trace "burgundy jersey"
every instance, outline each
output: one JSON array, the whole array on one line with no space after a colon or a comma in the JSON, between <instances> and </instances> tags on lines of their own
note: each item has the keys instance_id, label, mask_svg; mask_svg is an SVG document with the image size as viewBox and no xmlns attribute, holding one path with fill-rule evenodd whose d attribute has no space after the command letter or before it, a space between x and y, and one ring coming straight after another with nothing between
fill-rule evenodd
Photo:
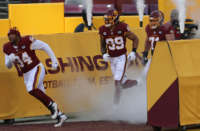
<instances>
[{"instance_id":1,"label":"burgundy jersey","mask_svg":"<svg viewBox=\"0 0 200 131\"><path fill-rule=\"evenodd\" d=\"M111 30L109 27L104 26L104 25L100 27L99 32L99 33L103 38L106 43L108 51L108 54L112 57L116 57L120 56L124 54L126 54L127 51L126 46L126 40L125 33L129 31L129 28L127 24L120 22L119 24L115 25L114 29Z\"/></svg>"},{"instance_id":2,"label":"burgundy jersey","mask_svg":"<svg viewBox=\"0 0 200 131\"><path fill-rule=\"evenodd\" d=\"M162 41L166 40L165 36L167 33L164 27L165 26L161 26L155 29L151 29L149 24L148 26L147 24L145 31L146 29L147 39L146 41L147 47L151 48L151 50L155 50L154 49L156 45L157 40L158 41Z\"/></svg>"},{"instance_id":3,"label":"burgundy jersey","mask_svg":"<svg viewBox=\"0 0 200 131\"><path fill-rule=\"evenodd\" d=\"M167 23L162 26L164 26L167 33L168 34L174 34L176 40L179 40L181 38L181 34L179 30L177 30L172 26L171 22L167 22Z\"/></svg>"},{"instance_id":4,"label":"burgundy jersey","mask_svg":"<svg viewBox=\"0 0 200 131\"><path fill-rule=\"evenodd\" d=\"M22 73L25 73L29 71L34 68L34 67L40 63L40 62L34 50L31 50L31 45L33 41L33 38L30 36L24 36L26 37L22 37L20 41L17 45L14 45L10 42L9 42L5 44L4 43L3 49L4 53L8 55L12 54L11 53L15 54L15 55L17 59L16 63L19 67L21 69Z\"/></svg>"}]
</instances>

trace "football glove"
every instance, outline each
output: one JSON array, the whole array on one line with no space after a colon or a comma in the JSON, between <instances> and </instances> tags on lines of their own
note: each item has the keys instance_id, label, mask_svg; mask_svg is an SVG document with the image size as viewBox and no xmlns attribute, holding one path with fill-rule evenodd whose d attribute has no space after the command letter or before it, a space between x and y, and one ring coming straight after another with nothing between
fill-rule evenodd
<instances>
[{"instance_id":1,"label":"football glove","mask_svg":"<svg viewBox=\"0 0 200 131\"><path fill-rule=\"evenodd\" d=\"M146 65L147 61L148 63L148 57L147 59L148 55L148 51L144 51L143 53L142 64L145 65Z\"/></svg>"},{"instance_id":2,"label":"football glove","mask_svg":"<svg viewBox=\"0 0 200 131\"><path fill-rule=\"evenodd\" d=\"M129 52L128 59L128 61L134 61L136 58L136 54L133 50L130 54Z\"/></svg>"},{"instance_id":3,"label":"football glove","mask_svg":"<svg viewBox=\"0 0 200 131\"><path fill-rule=\"evenodd\" d=\"M52 63L52 69L56 70L58 67L58 63L59 62L55 61L53 62Z\"/></svg>"},{"instance_id":4,"label":"football glove","mask_svg":"<svg viewBox=\"0 0 200 131\"><path fill-rule=\"evenodd\" d=\"M17 60L17 59L14 53L10 53L12 54L8 55L9 60L13 63Z\"/></svg>"},{"instance_id":5,"label":"football glove","mask_svg":"<svg viewBox=\"0 0 200 131\"><path fill-rule=\"evenodd\" d=\"M144 64L145 66L148 61L148 58L147 57L143 57L142 62L143 66Z\"/></svg>"},{"instance_id":6,"label":"football glove","mask_svg":"<svg viewBox=\"0 0 200 131\"><path fill-rule=\"evenodd\" d=\"M108 53L104 53L106 54L103 54L103 57L104 61L109 62L110 60L110 55Z\"/></svg>"}]
</instances>

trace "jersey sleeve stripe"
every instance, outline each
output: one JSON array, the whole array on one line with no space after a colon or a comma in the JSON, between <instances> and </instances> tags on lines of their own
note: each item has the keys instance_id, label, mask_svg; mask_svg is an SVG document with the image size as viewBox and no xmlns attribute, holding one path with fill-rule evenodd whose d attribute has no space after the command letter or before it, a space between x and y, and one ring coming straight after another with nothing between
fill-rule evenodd
<instances>
[{"instance_id":1,"label":"jersey sleeve stripe","mask_svg":"<svg viewBox=\"0 0 200 131\"><path fill-rule=\"evenodd\" d=\"M120 80L121 83L123 79L127 68L127 55L126 57L125 66L124 67L123 74Z\"/></svg>"},{"instance_id":2,"label":"jersey sleeve stripe","mask_svg":"<svg viewBox=\"0 0 200 131\"><path fill-rule=\"evenodd\" d=\"M36 73L35 73L33 85L33 89L36 89L38 85L39 81L39 76L40 78L41 69L39 65L37 68L37 69Z\"/></svg>"}]
</instances>

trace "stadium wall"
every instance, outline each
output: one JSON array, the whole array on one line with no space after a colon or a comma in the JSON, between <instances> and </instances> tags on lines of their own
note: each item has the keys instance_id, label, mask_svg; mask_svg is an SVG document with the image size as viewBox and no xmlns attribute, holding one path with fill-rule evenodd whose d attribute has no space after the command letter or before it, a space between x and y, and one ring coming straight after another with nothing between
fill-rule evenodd
<instances>
[{"instance_id":1,"label":"stadium wall","mask_svg":"<svg viewBox=\"0 0 200 131\"><path fill-rule=\"evenodd\" d=\"M19 28L19 29L23 35L34 34L49 34L60 33L64 33L64 3L56 3L52 4L50 3L46 3L44 4L9 4L9 17L11 25L11 27L15 26Z\"/></svg>"},{"instance_id":2,"label":"stadium wall","mask_svg":"<svg viewBox=\"0 0 200 131\"><path fill-rule=\"evenodd\" d=\"M10 27L10 20L8 19L0 19L0 37L5 36L6 36Z\"/></svg>"}]
</instances>

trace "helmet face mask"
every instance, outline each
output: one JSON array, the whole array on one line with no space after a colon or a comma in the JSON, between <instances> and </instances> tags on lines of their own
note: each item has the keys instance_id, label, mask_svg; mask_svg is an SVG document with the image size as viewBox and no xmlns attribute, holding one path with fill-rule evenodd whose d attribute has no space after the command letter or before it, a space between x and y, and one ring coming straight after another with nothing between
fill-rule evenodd
<instances>
[{"instance_id":1,"label":"helmet face mask","mask_svg":"<svg viewBox=\"0 0 200 131\"><path fill-rule=\"evenodd\" d=\"M11 43L16 42L17 36L16 34L10 34L9 33L8 38Z\"/></svg>"},{"instance_id":2,"label":"helmet face mask","mask_svg":"<svg viewBox=\"0 0 200 131\"><path fill-rule=\"evenodd\" d=\"M156 29L157 28L161 25L160 24L159 18L152 18L151 16L150 21L150 26L152 29Z\"/></svg>"},{"instance_id":3,"label":"helmet face mask","mask_svg":"<svg viewBox=\"0 0 200 131\"><path fill-rule=\"evenodd\" d=\"M110 27L119 21L119 16L117 11L115 10L110 10L104 15L104 19L105 25L106 27Z\"/></svg>"},{"instance_id":4,"label":"helmet face mask","mask_svg":"<svg viewBox=\"0 0 200 131\"><path fill-rule=\"evenodd\" d=\"M149 24L151 29L155 29L162 25L162 24L164 21L164 16L162 12L160 11L153 11L150 16L150 20Z\"/></svg>"},{"instance_id":5,"label":"helmet face mask","mask_svg":"<svg viewBox=\"0 0 200 131\"><path fill-rule=\"evenodd\" d=\"M114 21L112 16L105 15L104 18L106 28L107 27L112 27L110 26L114 25Z\"/></svg>"}]
</instances>

